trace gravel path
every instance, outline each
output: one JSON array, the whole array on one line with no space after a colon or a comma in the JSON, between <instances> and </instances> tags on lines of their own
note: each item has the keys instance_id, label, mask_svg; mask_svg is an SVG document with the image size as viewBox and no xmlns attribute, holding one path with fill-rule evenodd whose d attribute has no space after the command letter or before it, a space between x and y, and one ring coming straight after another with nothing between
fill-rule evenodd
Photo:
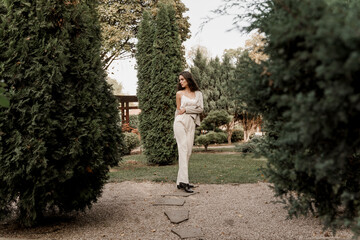
<instances>
[{"instance_id":1,"label":"gravel path","mask_svg":"<svg viewBox=\"0 0 360 240\"><path fill-rule=\"evenodd\" d=\"M180 238L170 231L172 229L187 226L199 227L204 234L204 239L218 240L223 239L253 240L264 239L348 239L352 236L350 231L345 229L338 232L334 238L329 231L323 231L318 219L312 217L286 220L287 213L281 204L273 204L274 199L273 194L266 183L234 185L201 185L196 189L199 193L185 198L185 205L180 207L164 206L153 206L152 203L162 195L177 191L174 184L145 182L140 183L130 182L110 183L106 185L103 195L93 207L85 213L48 220L45 226L29 229L21 229L10 223L0 223L0 237L30 239L77 239L91 240L96 239L106 240L115 239L143 240L150 239L171 240ZM190 219L177 225L170 222L163 212L167 209L190 209Z\"/></svg>"}]
</instances>

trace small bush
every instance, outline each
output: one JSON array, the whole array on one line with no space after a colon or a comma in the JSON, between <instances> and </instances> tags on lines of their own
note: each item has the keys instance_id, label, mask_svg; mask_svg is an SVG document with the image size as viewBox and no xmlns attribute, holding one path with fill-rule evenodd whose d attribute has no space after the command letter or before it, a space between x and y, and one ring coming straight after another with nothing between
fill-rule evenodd
<instances>
[{"instance_id":1,"label":"small bush","mask_svg":"<svg viewBox=\"0 0 360 240\"><path fill-rule=\"evenodd\" d=\"M232 135L231 140L232 142L236 142L240 141L244 139L244 135L243 131L239 130L235 130Z\"/></svg>"},{"instance_id":2,"label":"small bush","mask_svg":"<svg viewBox=\"0 0 360 240\"><path fill-rule=\"evenodd\" d=\"M205 135L203 135L196 137L195 142L196 144L200 145L204 145L206 152L207 150L208 145L213 144L218 144L227 142L227 134L223 132L217 132L211 131Z\"/></svg>"},{"instance_id":3,"label":"small bush","mask_svg":"<svg viewBox=\"0 0 360 240\"><path fill-rule=\"evenodd\" d=\"M139 119L138 115L130 115L129 118L129 124L131 128L137 129L139 124Z\"/></svg>"},{"instance_id":4,"label":"small bush","mask_svg":"<svg viewBox=\"0 0 360 240\"><path fill-rule=\"evenodd\" d=\"M124 140L125 144L124 153L126 155L130 154L131 150L135 149L136 147L140 146L140 142L139 138L137 134L128 132L124 132Z\"/></svg>"},{"instance_id":5,"label":"small bush","mask_svg":"<svg viewBox=\"0 0 360 240\"><path fill-rule=\"evenodd\" d=\"M245 143L239 144L241 145L236 146L236 151L238 151L244 153L253 153L257 152L257 148L258 149L261 142L262 138L261 136L254 136L252 139Z\"/></svg>"},{"instance_id":6,"label":"small bush","mask_svg":"<svg viewBox=\"0 0 360 240\"><path fill-rule=\"evenodd\" d=\"M228 113L224 110L218 111L220 110L214 110L209 113L206 118L202 120L200 127L202 130L223 131L219 129L218 128L218 127L223 125L229 123L231 119Z\"/></svg>"}]
</instances>

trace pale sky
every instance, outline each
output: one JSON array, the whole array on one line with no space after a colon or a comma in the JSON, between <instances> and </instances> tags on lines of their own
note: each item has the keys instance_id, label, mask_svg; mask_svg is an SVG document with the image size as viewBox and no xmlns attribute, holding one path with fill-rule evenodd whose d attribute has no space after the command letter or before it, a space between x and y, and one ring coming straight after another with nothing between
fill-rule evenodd
<instances>
[{"instance_id":1,"label":"pale sky","mask_svg":"<svg viewBox=\"0 0 360 240\"><path fill-rule=\"evenodd\" d=\"M210 53L212 57L218 56L221 57L225 49L232 49L245 46L246 37L237 30L227 31L232 28L233 16L224 16L216 18L205 25L203 29L199 33L199 27L204 20L209 16L213 16L212 11L222 4L222 0L182 0L189 10L184 14L189 17L191 36L184 44L187 53L192 47L199 45L206 47ZM135 95L137 86L137 73L134 68L136 63L135 59L126 59L128 60L116 61L113 62L108 71L110 77L114 78L123 85L123 94Z\"/></svg>"}]
</instances>

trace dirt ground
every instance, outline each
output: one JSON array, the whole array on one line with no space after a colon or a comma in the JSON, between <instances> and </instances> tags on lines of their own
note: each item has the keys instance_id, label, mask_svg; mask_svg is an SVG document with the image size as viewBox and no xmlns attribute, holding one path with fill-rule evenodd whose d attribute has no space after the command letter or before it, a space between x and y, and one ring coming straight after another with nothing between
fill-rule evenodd
<instances>
[{"instance_id":1,"label":"dirt ground","mask_svg":"<svg viewBox=\"0 0 360 240\"><path fill-rule=\"evenodd\" d=\"M65 240L94 239L104 240L117 239L141 240L152 239L169 240L181 239L170 230L190 226L201 229L204 235L203 239L217 240L222 239L254 240L265 239L350 239L352 235L348 229L344 229L337 232L336 236L332 236L331 231L324 231L318 219L312 217L287 220L287 213L282 204L274 204L275 199L273 193L268 184L264 183L233 185L200 185L196 188L197 194L184 198L186 201L184 206L153 206L154 201L163 195L178 191L174 184L145 182L138 183L134 182L124 182L120 183L110 183L106 185L102 196L92 208L84 213L70 215L48 219L46 224L40 227L28 229L20 228L10 222L0 222L0 239L14 238L27 239L61 239ZM172 224L163 212L168 209L189 209L189 220L178 224Z\"/></svg>"}]
</instances>

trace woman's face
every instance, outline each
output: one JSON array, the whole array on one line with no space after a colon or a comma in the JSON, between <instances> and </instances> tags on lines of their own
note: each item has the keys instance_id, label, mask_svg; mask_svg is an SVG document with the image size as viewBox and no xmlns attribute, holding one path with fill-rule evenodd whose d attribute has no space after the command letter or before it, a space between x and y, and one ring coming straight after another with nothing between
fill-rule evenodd
<instances>
[{"instance_id":1,"label":"woman's face","mask_svg":"<svg viewBox=\"0 0 360 240\"><path fill-rule=\"evenodd\" d=\"M179 79L180 85L184 88L186 88L188 85L188 83L186 79L181 75L180 74Z\"/></svg>"}]
</instances>

